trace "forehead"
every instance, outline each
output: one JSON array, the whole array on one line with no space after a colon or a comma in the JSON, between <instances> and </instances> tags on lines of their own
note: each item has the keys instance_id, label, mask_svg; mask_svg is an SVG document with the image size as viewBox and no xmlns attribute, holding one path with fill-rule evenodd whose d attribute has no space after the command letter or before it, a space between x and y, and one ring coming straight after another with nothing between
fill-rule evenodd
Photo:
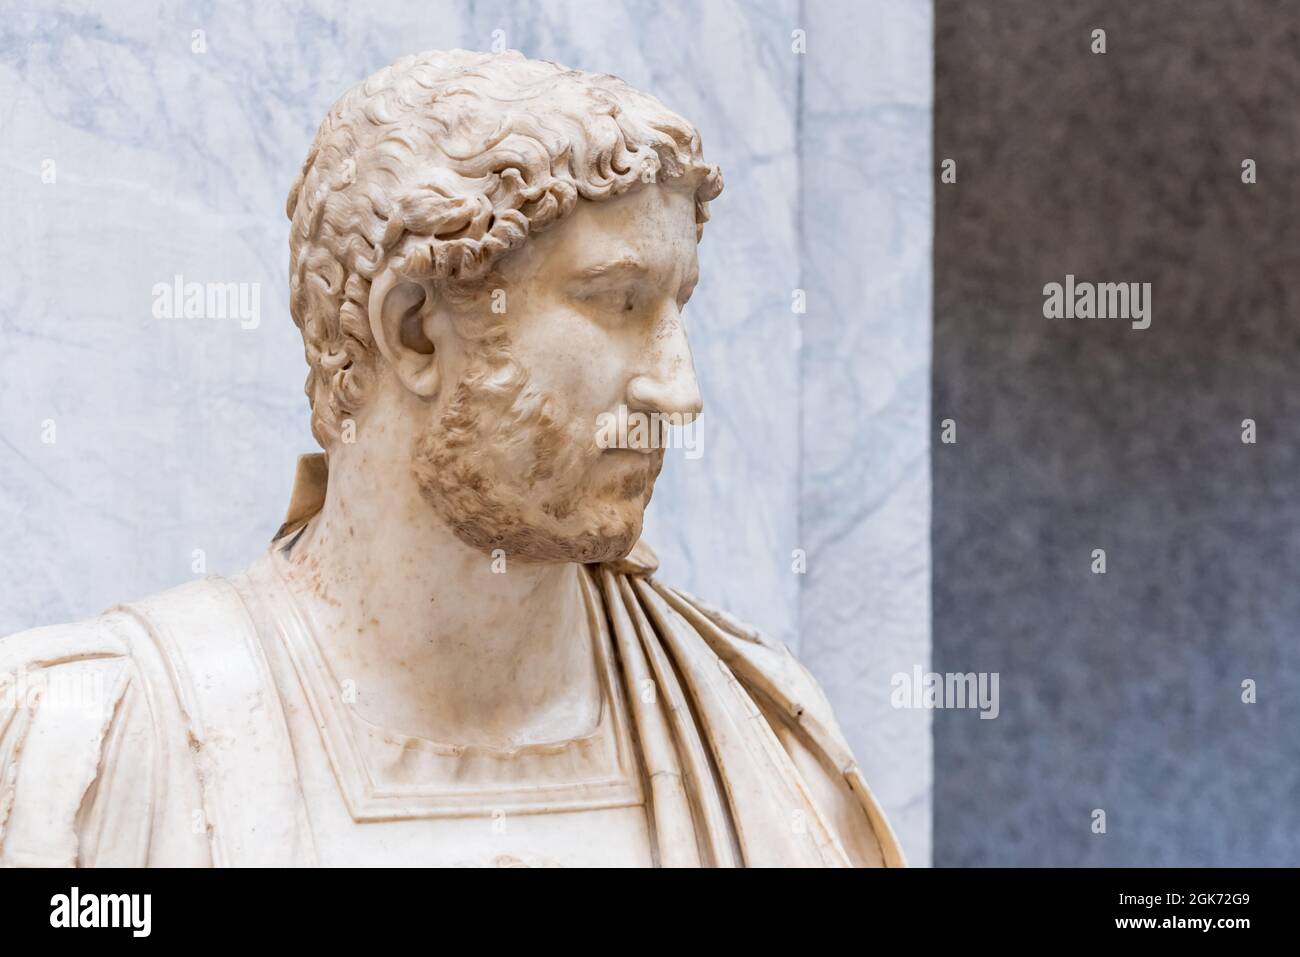
<instances>
[{"instance_id":1,"label":"forehead","mask_svg":"<svg viewBox=\"0 0 1300 957\"><path fill-rule=\"evenodd\" d=\"M533 237L516 256L507 257L501 271L511 280L526 279L538 272L580 271L609 260L633 257L654 272L672 273L689 271L695 267L697 240L694 194L688 190L657 186L647 186L606 201L579 200L574 212L563 222Z\"/></svg>"}]
</instances>

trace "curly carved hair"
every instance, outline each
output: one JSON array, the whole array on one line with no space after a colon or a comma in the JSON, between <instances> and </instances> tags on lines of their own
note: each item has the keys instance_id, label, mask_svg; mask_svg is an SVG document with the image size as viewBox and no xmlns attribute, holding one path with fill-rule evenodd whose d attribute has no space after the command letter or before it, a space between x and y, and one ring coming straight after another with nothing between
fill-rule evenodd
<instances>
[{"instance_id":1,"label":"curly carved hair","mask_svg":"<svg viewBox=\"0 0 1300 957\"><path fill-rule=\"evenodd\" d=\"M723 188L719 168L704 163L698 130L650 96L638 92L616 77L573 70L516 53L486 54L457 50L428 52L402 58L349 90L328 113L290 190L285 209L290 219L290 299L292 316L303 335L309 370L305 391L312 405L312 433L324 448L337 438L341 422L361 408L377 361L367 313L371 282L388 266L410 279L434 279L446 292L479 286L502 255L523 245L531 233L563 221L580 198L599 202L648 183L668 179L695 191L697 228L701 233L709 203Z\"/></svg>"}]
</instances>

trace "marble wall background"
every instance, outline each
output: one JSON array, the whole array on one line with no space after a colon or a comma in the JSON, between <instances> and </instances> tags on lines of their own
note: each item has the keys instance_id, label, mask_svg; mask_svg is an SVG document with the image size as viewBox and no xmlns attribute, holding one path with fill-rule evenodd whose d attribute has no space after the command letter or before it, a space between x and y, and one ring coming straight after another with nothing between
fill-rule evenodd
<instances>
[{"instance_id":1,"label":"marble wall background","mask_svg":"<svg viewBox=\"0 0 1300 957\"><path fill-rule=\"evenodd\" d=\"M707 409L702 459L669 456L646 527L669 578L799 648L828 691L914 863L929 862L930 728L914 713L887 710L888 675L928 661L928 458L930 2L813 2L439 3L134 3L117 7L61 0L28 5L0 17L0 256L6 280L0 284L0 633L81 617L191 578L201 549L207 574L237 571L262 549L281 519L297 454L315 449L308 426L301 341L287 314L285 194L321 117L343 89L404 53L435 47L490 48L495 39L529 54L624 77L696 122L728 181L700 250L704 280L687 314ZM261 321L154 319L152 287L179 275L193 281L258 283ZM794 289L807 290L808 314L792 315ZM793 549L808 552L808 574L791 571ZM807 54L791 51L794 29L807 30ZM194 31L202 30L206 52L193 52Z\"/></svg>"},{"instance_id":2,"label":"marble wall background","mask_svg":"<svg viewBox=\"0 0 1300 957\"><path fill-rule=\"evenodd\" d=\"M931 857L931 711L895 709L890 702L891 676L930 668L930 478L929 441L933 168L930 157L932 84L932 15L930 3L891 2L805 6L811 44L803 81L800 143L802 284L809 291L800 370L802 404L800 474L801 541L808 552L808 570L800 598L801 657L823 684L871 783L915 864Z\"/></svg>"}]
</instances>

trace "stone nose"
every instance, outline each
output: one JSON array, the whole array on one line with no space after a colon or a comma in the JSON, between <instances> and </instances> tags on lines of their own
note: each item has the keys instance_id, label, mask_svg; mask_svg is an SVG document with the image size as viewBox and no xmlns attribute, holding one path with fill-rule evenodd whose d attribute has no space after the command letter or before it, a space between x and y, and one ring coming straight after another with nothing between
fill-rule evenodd
<instances>
[{"instance_id":1,"label":"stone nose","mask_svg":"<svg viewBox=\"0 0 1300 957\"><path fill-rule=\"evenodd\" d=\"M702 412L702 401L688 340L679 315L675 314L664 321L670 326L664 335L657 337L641 371L632 377L627 386L627 399L629 407L636 410L675 416L674 424L687 425Z\"/></svg>"}]
</instances>

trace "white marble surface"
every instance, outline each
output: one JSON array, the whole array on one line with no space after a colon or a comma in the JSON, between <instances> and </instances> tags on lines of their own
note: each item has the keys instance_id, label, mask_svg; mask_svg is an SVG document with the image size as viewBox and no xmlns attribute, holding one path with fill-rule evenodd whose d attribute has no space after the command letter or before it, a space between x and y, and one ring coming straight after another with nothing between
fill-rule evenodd
<instances>
[{"instance_id":1,"label":"white marble surface","mask_svg":"<svg viewBox=\"0 0 1300 957\"><path fill-rule=\"evenodd\" d=\"M809 558L801 597L801 657L822 682L870 783L886 809L912 864L931 861L932 745L928 710L896 710L890 703L891 675L929 669L930 651L930 401L932 170L931 156L932 9L916 0L881 0L866 4L807 5L809 51L806 57L801 123L802 237L801 260L809 307L803 319L801 540Z\"/></svg>"},{"instance_id":2,"label":"white marble surface","mask_svg":"<svg viewBox=\"0 0 1300 957\"><path fill-rule=\"evenodd\" d=\"M0 17L0 256L6 281L0 284L0 633L81 617L194 577L198 549L207 573L233 572L259 554L283 514L296 455L311 450L301 340L287 313L285 194L321 117L344 88L404 53L439 47L491 48L494 41L583 69L615 72L696 122L727 181L700 249L704 279L687 314L706 405L703 457L670 453L646 526L669 579L797 647L826 686L914 863L928 861L929 726L879 722L876 682L897 660L928 661L928 427L929 194L921 171L928 161L929 2L813 2L573 3L134 3L116 8L69 0L24 5ZM153 288L180 273L188 281L258 283L261 322L153 318ZM802 358L792 337L791 290L810 289ZM809 550L810 575L792 574L790 551ZM809 55L792 54L790 31L809 30ZM853 255L816 230L852 235ZM879 635L852 620L857 613L881 620ZM207 52L193 53L194 30L202 30Z\"/></svg>"}]
</instances>

